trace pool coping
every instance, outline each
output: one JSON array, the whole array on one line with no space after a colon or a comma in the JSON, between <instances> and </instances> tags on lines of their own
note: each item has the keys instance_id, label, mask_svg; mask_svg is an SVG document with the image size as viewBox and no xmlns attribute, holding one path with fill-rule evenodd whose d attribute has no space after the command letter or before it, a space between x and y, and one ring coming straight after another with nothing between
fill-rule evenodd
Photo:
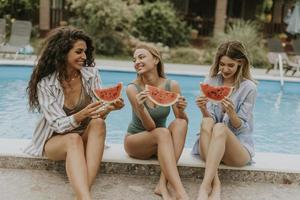
<instances>
[{"instance_id":1,"label":"pool coping","mask_svg":"<svg viewBox=\"0 0 300 200\"><path fill-rule=\"evenodd\" d=\"M219 170L220 177L225 180L248 181L260 182L281 183L291 183L300 184L300 155L273 153L269 153L257 152L254 158L255 163L240 168L220 165ZM23 149L27 146L30 140L28 139L0 139L0 168L10 168L40 170L53 170L64 171L64 163L62 162L51 161L44 157L33 157L23 153ZM160 172L158 161L156 159L144 160L135 159L128 156L125 151L122 144L108 144L108 148L105 148L102 162L101 171L103 173L116 173L152 176L158 176ZM191 148L185 148L179 161L178 164L181 177L190 178L203 178L204 170L205 163L196 156L190 154Z\"/></svg>"}]
</instances>

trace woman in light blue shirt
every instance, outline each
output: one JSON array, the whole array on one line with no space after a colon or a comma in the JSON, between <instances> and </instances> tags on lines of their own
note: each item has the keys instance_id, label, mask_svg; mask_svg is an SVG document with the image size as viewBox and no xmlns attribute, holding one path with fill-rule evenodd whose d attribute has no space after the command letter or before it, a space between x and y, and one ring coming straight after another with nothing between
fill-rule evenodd
<instances>
[{"instance_id":1,"label":"woman in light blue shirt","mask_svg":"<svg viewBox=\"0 0 300 200\"><path fill-rule=\"evenodd\" d=\"M221 162L227 165L238 167L243 166L250 162L254 154L254 146L252 134L253 130L253 110L256 98L256 83L252 78L250 72L250 64L244 47L239 41L229 41L220 45L216 54L214 63L211 67L209 77L205 82L211 85L222 85L234 87L233 92L230 97L224 99L218 103L214 103L210 101L205 97L201 96L197 97L196 102L203 116L201 126L200 135L193 148L193 154L200 154L201 159L205 160L205 172L202 184L201 184L197 200L220 199L221 185L218 175L217 169Z\"/></svg>"},{"instance_id":2,"label":"woman in light blue shirt","mask_svg":"<svg viewBox=\"0 0 300 200\"><path fill-rule=\"evenodd\" d=\"M98 72L94 67L93 49L92 39L83 32L79 30L67 27L63 27L54 30L47 38L42 50L41 54L31 76L28 87L29 103L31 110L36 110L41 113L41 117L35 129L31 143L25 150L26 153L36 156L40 156L44 155L51 160L65 160L66 171L70 182L76 194L76 199L83 199L88 200L92 199L90 190L98 171L103 154L106 131L104 119L110 111L121 109L124 105L122 99L118 99L114 104L110 104L106 106L97 100L93 92L94 89L100 88L100 78Z\"/></svg>"}]
</instances>

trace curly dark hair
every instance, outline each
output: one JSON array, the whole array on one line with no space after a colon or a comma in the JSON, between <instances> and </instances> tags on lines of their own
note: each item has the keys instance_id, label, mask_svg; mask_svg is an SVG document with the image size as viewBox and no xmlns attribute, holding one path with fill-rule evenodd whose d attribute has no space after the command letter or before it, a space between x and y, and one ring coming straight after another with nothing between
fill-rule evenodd
<instances>
[{"instance_id":1,"label":"curly dark hair","mask_svg":"<svg viewBox=\"0 0 300 200\"><path fill-rule=\"evenodd\" d=\"M32 111L36 110L40 113L40 106L38 101L37 90L37 86L39 82L45 77L57 71L58 73L58 81L66 80L69 78L67 74L67 64L66 66L68 52L72 49L76 41L81 40L85 41L87 48L85 52L86 56L85 67L95 67L94 56L94 48L93 43L91 38L81 30L70 27L59 27L50 32L48 36L43 43L38 59L37 63L34 67L27 89L27 91L29 98L29 109Z\"/></svg>"}]
</instances>

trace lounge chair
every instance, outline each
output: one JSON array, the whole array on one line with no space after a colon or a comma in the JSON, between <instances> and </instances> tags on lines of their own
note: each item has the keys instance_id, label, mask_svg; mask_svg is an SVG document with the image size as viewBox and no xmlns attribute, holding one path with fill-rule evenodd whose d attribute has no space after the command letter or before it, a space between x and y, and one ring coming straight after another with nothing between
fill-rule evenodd
<instances>
[{"instance_id":1,"label":"lounge chair","mask_svg":"<svg viewBox=\"0 0 300 200\"><path fill-rule=\"evenodd\" d=\"M273 39L267 39L267 44L269 51L267 55L269 62L271 65L271 67L267 68L266 73L267 73L272 69L276 69L278 65L279 59L279 55L281 55L283 65L285 70L284 74L287 74L288 71L293 70L292 74L293 76L296 71L295 68L297 68L298 64L290 60L287 54L284 50L281 41L278 39L271 38Z\"/></svg>"},{"instance_id":2,"label":"lounge chair","mask_svg":"<svg viewBox=\"0 0 300 200\"><path fill-rule=\"evenodd\" d=\"M31 22L29 21L16 20L12 25L10 38L9 39L8 43L7 43L3 46L0 47L0 53L5 53L3 54L10 53L14 53L15 55L15 59L16 59L20 49L25 47L28 43L29 44L32 26Z\"/></svg>"},{"instance_id":3,"label":"lounge chair","mask_svg":"<svg viewBox=\"0 0 300 200\"><path fill-rule=\"evenodd\" d=\"M5 19L1 18L0 19L0 46L2 46L5 42L6 27L6 24Z\"/></svg>"}]
</instances>

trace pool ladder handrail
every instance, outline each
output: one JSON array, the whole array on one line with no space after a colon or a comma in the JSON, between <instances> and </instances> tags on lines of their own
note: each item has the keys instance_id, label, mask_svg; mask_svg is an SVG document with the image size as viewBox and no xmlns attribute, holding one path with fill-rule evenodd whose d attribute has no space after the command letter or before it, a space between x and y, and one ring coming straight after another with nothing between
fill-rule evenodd
<instances>
[{"instance_id":1,"label":"pool ladder handrail","mask_svg":"<svg viewBox=\"0 0 300 200\"><path fill-rule=\"evenodd\" d=\"M284 80L283 65L283 59L281 54L279 52L278 57L275 63L274 68L275 69L277 68L277 64L278 64L280 79L280 85L282 90L284 85Z\"/></svg>"}]
</instances>

